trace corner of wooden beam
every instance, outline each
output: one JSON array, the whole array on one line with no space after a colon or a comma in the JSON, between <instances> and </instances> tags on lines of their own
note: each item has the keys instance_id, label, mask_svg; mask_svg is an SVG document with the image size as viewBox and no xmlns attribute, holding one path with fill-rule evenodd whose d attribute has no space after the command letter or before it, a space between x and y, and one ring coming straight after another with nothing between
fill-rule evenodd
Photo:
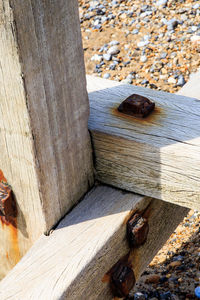
<instances>
[{"instance_id":1,"label":"corner of wooden beam","mask_svg":"<svg viewBox=\"0 0 200 300\"><path fill-rule=\"evenodd\" d=\"M96 174L99 181L123 189L159 199L193 209L200 209L200 136L198 128L200 128L200 101L193 98L152 90L145 88L121 83L109 80L88 76L87 79L87 85L90 103L90 111L89 128L91 135L94 149ZM138 94L146 97L155 102L156 107L152 114L145 118L138 118L126 115L118 111L119 104L131 94Z\"/></svg>"}]
</instances>

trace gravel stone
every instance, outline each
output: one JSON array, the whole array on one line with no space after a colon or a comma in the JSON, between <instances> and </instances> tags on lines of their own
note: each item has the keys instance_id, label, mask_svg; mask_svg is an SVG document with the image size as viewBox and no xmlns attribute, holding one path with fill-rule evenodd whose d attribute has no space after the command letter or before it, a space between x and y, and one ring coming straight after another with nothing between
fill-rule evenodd
<instances>
[{"instance_id":1,"label":"gravel stone","mask_svg":"<svg viewBox=\"0 0 200 300\"><path fill-rule=\"evenodd\" d=\"M111 55L115 55L119 53L120 51L117 45L115 46L113 46L108 49L107 53Z\"/></svg>"},{"instance_id":2,"label":"gravel stone","mask_svg":"<svg viewBox=\"0 0 200 300\"><path fill-rule=\"evenodd\" d=\"M176 84L176 79L173 77L169 77L168 79L168 83L172 84Z\"/></svg>"},{"instance_id":3,"label":"gravel stone","mask_svg":"<svg viewBox=\"0 0 200 300\"><path fill-rule=\"evenodd\" d=\"M105 73L103 77L105 79L109 79L111 75L109 74L111 73Z\"/></svg>"},{"instance_id":4,"label":"gravel stone","mask_svg":"<svg viewBox=\"0 0 200 300\"><path fill-rule=\"evenodd\" d=\"M182 87L186 82L183 76L184 75L180 75L178 78L177 86L181 86Z\"/></svg>"},{"instance_id":5,"label":"gravel stone","mask_svg":"<svg viewBox=\"0 0 200 300\"><path fill-rule=\"evenodd\" d=\"M109 45L112 46L119 45L120 43L118 41L114 40L110 42Z\"/></svg>"},{"instance_id":6,"label":"gravel stone","mask_svg":"<svg viewBox=\"0 0 200 300\"><path fill-rule=\"evenodd\" d=\"M116 64L110 64L109 69L110 70L115 70L116 66Z\"/></svg>"},{"instance_id":7,"label":"gravel stone","mask_svg":"<svg viewBox=\"0 0 200 300\"><path fill-rule=\"evenodd\" d=\"M177 92L189 78L190 74L196 71L200 66L200 61L199 57L200 49L200 2L193 0L179 0L175 1L171 0L146 0L142 2L138 0L95 0L78 0L84 52L87 73L91 74L95 73L103 77L105 73L110 73L110 79L119 81L126 80L131 71L138 75L132 79L132 84L147 86L151 88L171 92ZM116 54L110 54L110 48L117 45L119 52ZM112 62L106 59L106 53L111 55ZM106 63L100 67L96 65L102 62ZM189 225L185 225L188 230L191 230L189 221ZM149 84L144 84L143 80L149 81ZM117 65L112 64L117 60ZM144 55L147 59L143 60ZM184 78L179 77L181 74Z\"/></svg>"},{"instance_id":8,"label":"gravel stone","mask_svg":"<svg viewBox=\"0 0 200 300\"><path fill-rule=\"evenodd\" d=\"M137 44L137 45L139 48L147 46L149 43L149 42L147 39L146 41L142 41L138 43Z\"/></svg>"},{"instance_id":9,"label":"gravel stone","mask_svg":"<svg viewBox=\"0 0 200 300\"><path fill-rule=\"evenodd\" d=\"M178 25L179 24L177 20L176 19L172 19L168 21L167 24L167 29L170 31L175 29Z\"/></svg>"},{"instance_id":10,"label":"gravel stone","mask_svg":"<svg viewBox=\"0 0 200 300\"><path fill-rule=\"evenodd\" d=\"M135 29L130 33L134 34L134 35L139 33L139 30L137 29Z\"/></svg>"},{"instance_id":11,"label":"gravel stone","mask_svg":"<svg viewBox=\"0 0 200 300\"><path fill-rule=\"evenodd\" d=\"M165 7L167 4L168 0L160 0L155 4L158 6L160 6Z\"/></svg>"},{"instance_id":12,"label":"gravel stone","mask_svg":"<svg viewBox=\"0 0 200 300\"><path fill-rule=\"evenodd\" d=\"M103 54L103 59L107 61L110 61L112 57L111 54L105 53L107 54Z\"/></svg>"},{"instance_id":13,"label":"gravel stone","mask_svg":"<svg viewBox=\"0 0 200 300\"><path fill-rule=\"evenodd\" d=\"M146 300L146 298L144 294L140 292L138 292L134 294L134 300Z\"/></svg>"},{"instance_id":14,"label":"gravel stone","mask_svg":"<svg viewBox=\"0 0 200 300\"><path fill-rule=\"evenodd\" d=\"M104 58L100 55L96 54L92 56L91 61L100 61Z\"/></svg>"},{"instance_id":15,"label":"gravel stone","mask_svg":"<svg viewBox=\"0 0 200 300\"><path fill-rule=\"evenodd\" d=\"M142 55L140 59L141 62L144 63L147 61L147 57L144 55Z\"/></svg>"},{"instance_id":16,"label":"gravel stone","mask_svg":"<svg viewBox=\"0 0 200 300\"><path fill-rule=\"evenodd\" d=\"M148 84L150 82L146 79L145 79L143 80L142 80L141 84L144 85Z\"/></svg>"},{"instance_id":17,"label":"gravel stone","mask_svg":"<svg viewBox=\"0 0 200 300\"><path fill-rule=\"evenodd\" d=\"M160 59L165 59L167 57L167 53L166 52L162 52L160 56Z\"/></svg>"}]
</instances>

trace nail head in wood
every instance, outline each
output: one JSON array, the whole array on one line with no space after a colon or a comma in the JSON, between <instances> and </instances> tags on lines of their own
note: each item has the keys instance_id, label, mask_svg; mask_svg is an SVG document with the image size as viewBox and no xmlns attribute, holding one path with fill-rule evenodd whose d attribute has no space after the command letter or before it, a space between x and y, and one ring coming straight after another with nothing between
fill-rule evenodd
<instances>
[{"instance_id":1,"label":"nail head in wood","mask_svg":"<svg viewBox=\"0 0 200 300\"><path fill-rule=\"evenodd\" d=\"M0 182L0 214L4 216L10 216L15 217L16 215L16 207L14 199L12 194L12 190L8 184L3 182Z\"/></svg>"},{"instance_id":2,"label":"nail head in wood","mask_svg":"<svg viewBox=\"0 0 200 300\"><path fill-rule=\"evenodd\" d=\"M137 117L141 117L144 118L148 116L154 109L155 107L155 103L151 101L147 98L143 96L136 94L132 94L127 98L119 105L118 110L119 111L125 114Z\"/></svg>"},{"instance_id":3,"label":"nail head in wood","mask_svg":"<svg viewBox=\"0 0 200 300\"><path fill-rule=\"evenodd\" d=\"M145 243L147 239L147 236L149 231L149 227L147 219L141 216L140 214L136 213L130 218L127 224L127 237L129 244L130 248L136 247L141 245Z\"/></svg>"},{"instance_id":4,"label":"nail head in wood","mask_svg":"<svg viewBox=\"0 0 200 300\"><path fill-rule=\"evenodd\" d=\"M118 261L112 270L111 275L110 285L114 296L119 297L127 297L130 291L133 287L136 281L134 273L131 267L132 266L129 266L127 262L119 261Z\"/></svg>"}]
</instances>

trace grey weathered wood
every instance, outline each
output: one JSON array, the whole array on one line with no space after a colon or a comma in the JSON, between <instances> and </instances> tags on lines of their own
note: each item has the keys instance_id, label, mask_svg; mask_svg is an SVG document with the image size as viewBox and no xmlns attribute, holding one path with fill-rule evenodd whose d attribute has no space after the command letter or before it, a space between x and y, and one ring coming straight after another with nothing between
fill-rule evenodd
<instances>
[{"instance_id":1,"label":"grey weathered wood","mask_svg":"<svg viewBox=\"0 0 200 300\"><path fill-rule=\"evenodd\" d=\"M87 127L89 108L86 85L82 45L78 13L78 2L71 0L52 1L8 0L0 0L0 141L1 150L0 161L0 167L12 188L15 194L18 208L18 216L14 226L1 223L0 228L0 277L4 276L8 269L13 266L43 232L50 229L74 204L86 192L93 182L93 176L90 141Z\"/></svg>"},{"instance_id":2,"label":"grey weathered wood","mask_svg":"<svg viewBox=\"0 0 200 300\"><path fill-rule=\"evenodd\" d=\"M97 178L102 182L144 195L150 196L187 207L200 210L200 103L197 99L161 92L155 91L148 89L88 76L87 82L91 109L89 123L94 149ZM157 108L153 114L145 119L140 120L133 117L129 117L116 111L118 106L128 95L134 94L132 93L141 94L155 101Z\"/></svg>"},{"instance_id":3,"label":"grey weathered wood","mask_svg":"<svg viewBox=\"0 0 200 300\"><path fill-rule=\"evenodd\" d=\"M0 297L2 300L11 299L19 300L24 299L47 299L51 300L66 299L71 300L86 299L90 300L99 299L112 299L108 282L103 284L102 279L107 271L116 263L119 258L128 253L129 249L126 239L126 223L131 212L146 210L145 214L148 216L149 228L150 228L147 241L143 246L133 251L130 257L132 261L134 271L137 279L141 273L182 219L188 210L172 204L146 197L118 190L105 186L98 186L88 193L84 200L74 208L70 214L65 217L54 231L48 236L42 236L22 259L13 269L0 284Z\"/></svg>"}]
</instances>

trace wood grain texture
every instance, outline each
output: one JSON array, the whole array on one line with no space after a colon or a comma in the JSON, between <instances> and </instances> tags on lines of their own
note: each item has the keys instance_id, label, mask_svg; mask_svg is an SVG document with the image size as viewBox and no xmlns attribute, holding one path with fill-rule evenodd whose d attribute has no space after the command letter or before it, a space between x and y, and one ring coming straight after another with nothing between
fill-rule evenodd
<instances>
[{"instance_id":1,"label":"wood grain texture","mask_svg":"<svg viewBox=\"0 0 200 300\"><path fill-rule=\"evenodd\" d=\"M34 145L34 150L41 201L45 215L47 230L60 219L89 188L92 184L93 178L91 147L87 125L89 113L89 107L86 84L82 44L78 12L78 2L73 0L49 1L11 0L16 26L16 37L18 42L26 96Z\"/></svg>"},{"instance_id":2,"label":"wood grain texture","mask_svg":"<svg viewBox=\"0 0 200 300\"><path fill-rule=\"evenodd\" d=\"M122 256L128 253L129 249L126 239L126 222L131 212L136 210L140 211L148 208L146 211L150 228L147 241L144 245L132 253L131 257L136 277L138 278L140 274L182 219L188 210L172 204L122 191L106 186L98 186L88 193L84 200L73 209L61 222L53 233L49 236L42 236L34 245L19 263L13 269L0 284L0 297L2 300L9 299L21 300L22 299L47 299L51 300L66 299L71 300L86 299L90 300L99 299L113 299L108 283L103 283L102 279L104 275L117 261Z\"/></svg>"},{"instance_id":3,"label":"wood grain texture","mask_svg":"<svg viewBox=\"0 0 200 300\"><path fill-rule=\"evenodd\" d=\"M87 81L91 111L89 123L94 149L97 177L100 181L120 188L156 198L194 209L200 209L200 135L199 131L200 125L200 103L197 99L161 92L154 91L149 89L122 84L89 76ZM127 116L117 111L117 107L125 98L133 93L140 94L149 98L156 102L156 110L150 116L145 119L138 119Z\"/></svg>"},{"instance_id":4,"label":"wood grain texture","mask_svg":"<svg viewBox=\"0 0 200 300\"><path fill-rule=\"evenodd\" d=\"M93 182L93 173L90 141L87 127L89 108L86 86L82 47L78 13L78 5L76 1L31 1L23 0L18 1L0 0L0 141L1 150L0 161L0 167L12 188L16 196L18 215L14 229L11 223L8 227L1 219L0 228L0 279L17 262L43 232L50 229L80 198L86 192Z\"/></svg>"}]
</instances>

